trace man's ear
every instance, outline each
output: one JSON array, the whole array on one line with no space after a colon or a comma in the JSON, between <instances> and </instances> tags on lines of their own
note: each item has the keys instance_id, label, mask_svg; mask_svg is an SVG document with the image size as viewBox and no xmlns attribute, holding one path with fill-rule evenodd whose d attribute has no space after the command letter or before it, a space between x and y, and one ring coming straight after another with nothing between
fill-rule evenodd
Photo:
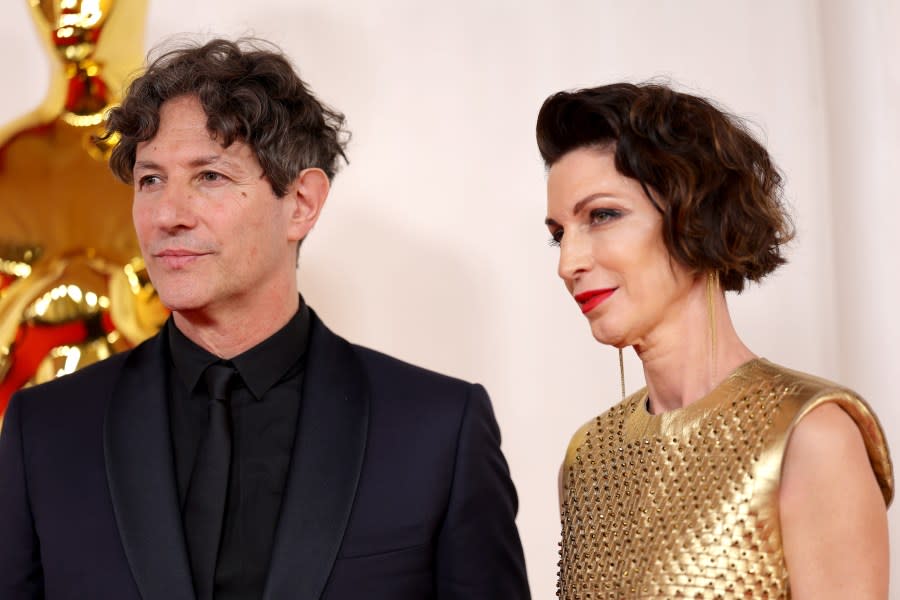
<instances>
[{"instance_id":1,"label":"man's ear","mask_svg":"<svg viewBox=\"0 0 900 600\"><path fill-rule=\"evenodd\" d=\"M330 187L330 182L324 171L318 168L303 169L289 188L284 200L286 204L285 210L289 211L288 233L290 241L299 241L305 238L316 222L327 197Z\"/></svg>"}]
</instances>

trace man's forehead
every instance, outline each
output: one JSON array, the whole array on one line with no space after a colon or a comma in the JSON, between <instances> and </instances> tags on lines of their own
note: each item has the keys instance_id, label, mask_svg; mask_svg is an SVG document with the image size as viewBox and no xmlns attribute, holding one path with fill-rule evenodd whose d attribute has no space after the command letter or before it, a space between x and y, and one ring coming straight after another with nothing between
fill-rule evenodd
<instances>
[{"instance_id":1,"label":"man's forehead","mask_svg":"<svg viewBox=\"0 0 900 600\"><path fill-rule=\"evenodd\" d=\"M139 142L136 147L136 153L153 153L156 149L170 153L174 151L187 150L195 154L199 151L204 155L212 157L228 152L217 139L215 133L208 130L206 113L198 105L194 107L181 102L169 106L177 100L172 100L163 105L160 110L160 118L156 133L150 139Z\"/></svg>"},{"instance_id":2,"label":"man's forehead","mask_svg":"<svg viewBox=\"0 0 900 600\"><path fill-rule=\"evenodd\" d=\"M208 117L196 96L179 96L163 103L160 108L160 120L158 128L153 137L136 145L135 169L147 167L157 167L164 163L176 162L193 166L200 166L216 164L239 166L248 161L257 164L257 158L251 147L239 139L224 147L221 136L207 128Z\"/></svg>"},{"instance_id":3,"label":"man's forehead","mask_svg":"<svg viewBox=\"0 0 900 600\"><path fill-rule=\"evenodd\" d=\"M151 163L155 165L173 160L180 162L188 161L193 164L211 164L222 161L229 155L233 155L237 149L234 144L229 148L225 148L219 143L203 128L197 130L184 128L176 130L160 128L155 136L148 140L137 143L135 151L135 169Z\"/></svg>"}]
</instances>

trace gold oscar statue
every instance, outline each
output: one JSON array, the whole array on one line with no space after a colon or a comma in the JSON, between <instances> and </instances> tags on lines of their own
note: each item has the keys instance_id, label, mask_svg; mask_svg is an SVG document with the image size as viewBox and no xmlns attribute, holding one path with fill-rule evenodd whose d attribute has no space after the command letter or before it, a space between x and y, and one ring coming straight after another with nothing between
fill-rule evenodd
<instances>
[{"instance_id":1,"label":"gold oscar statue","mask_svg":"<svg viewBox=\"0 0 900 600\"><path fill-rule=\"evenodd\" d=\"M167 316L147 278L131 223L131 189L115 180L106 166L111 143L98 142L106 110L118 101L124 83L142 63L143 28L148 0L28 0L36 23L51 51L53 68L49 93L43 104L33 112L0 129L0 419L13 392L22 387L50 380L130 347L156 332Z\"/></svg>"}]
</instances>

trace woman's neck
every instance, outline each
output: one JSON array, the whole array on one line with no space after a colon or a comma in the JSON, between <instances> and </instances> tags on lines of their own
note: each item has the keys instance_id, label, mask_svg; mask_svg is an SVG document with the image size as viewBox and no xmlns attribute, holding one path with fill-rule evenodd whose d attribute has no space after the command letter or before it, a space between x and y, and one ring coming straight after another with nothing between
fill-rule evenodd
<instances>
[{"instance_id":1,"label":"woman's neck","mask_svg":"<svg viewBox=\"0 0 900 600\"><path fill-rule=\"evenodd\" d=\"M707 395L738 367L756 356L739 339L732 323L724 295L717 287L712 294L712 321L710 314L705 278L700 277L682 306L634 348L642 362L650 400L650 411L657 414L684 407Z\"/></svg>"}]
</instances>

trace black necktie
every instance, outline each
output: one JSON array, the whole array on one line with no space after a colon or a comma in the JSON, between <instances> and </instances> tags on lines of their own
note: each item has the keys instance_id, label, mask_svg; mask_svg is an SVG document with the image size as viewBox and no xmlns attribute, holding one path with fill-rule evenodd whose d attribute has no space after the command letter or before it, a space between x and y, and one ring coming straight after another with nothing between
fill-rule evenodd
<instances>
[{"instance_id":1,"label":"black necktie","mask_svg":"<svg viewBox=\"0 0 900 600\"><path fill-rule=\"evenodd\" d=\"M216 565L226 504L231 456L231 441L229 407L229 384L236 371L231 366L218 362L208 367L204 373L209 397L209 416L206 434L198 452L185 500L183 516L197 600L212 600Z\"/></svg>"}]
</instances>

